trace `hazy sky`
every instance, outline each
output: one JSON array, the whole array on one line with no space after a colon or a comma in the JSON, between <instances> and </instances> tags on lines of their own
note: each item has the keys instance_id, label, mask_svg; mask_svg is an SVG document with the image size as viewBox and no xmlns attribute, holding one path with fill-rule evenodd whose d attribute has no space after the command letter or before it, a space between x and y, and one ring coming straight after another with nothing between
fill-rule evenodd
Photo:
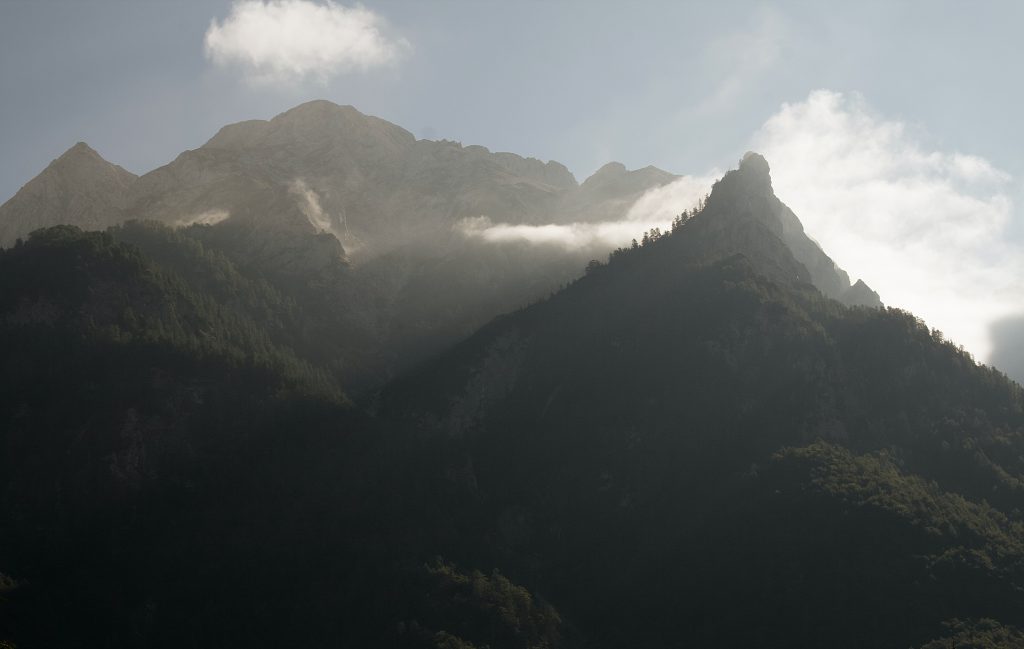
<instances>
[{"instance_id":1,"label":"hazy sky","mask_svg":"<svg viewBox=\"0 0 1024 649\"><path fill-rule=\"evenodd\" d=\"M395 122L421 137L451 139L563 162L581 179L609 160L697 175L731 167L747 148L761 150L771 164L777 192L800 216L810 233L854 277L864 277L889 304L911 309L985 360L992 348L988 327L1000 320L998 344L1015 348L1024 312L1024 145L1021 127L1024 2L645 3L559 2L385 2L351 3L191 1L0 1L0 201L5 200L75 141L86 140L106 158L140 174L169 161L182 150L199 146L227 122L272 116L308 99L325 98Z\"/></svg>"}]
</instances>

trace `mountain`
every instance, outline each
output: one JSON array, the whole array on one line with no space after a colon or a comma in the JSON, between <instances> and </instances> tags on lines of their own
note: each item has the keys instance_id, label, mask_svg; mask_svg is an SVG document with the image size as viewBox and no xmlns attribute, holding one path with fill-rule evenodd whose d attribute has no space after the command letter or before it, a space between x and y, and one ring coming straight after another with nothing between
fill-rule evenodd
<instances>
[{"instance_id":1,"label":"mountain","mask_svg":"<svg viewBox=\"0 0 1024 649\"><path fill-rule=\"evenodd\" d=\"M267 281L237 263L215 237L228 230L131 222L98 234L62 226L41 231L0 256L0 325L8 345L0 380L0 637L20 646L387 646L405 648L665 647L681 642L726 647L1017 647L1024 627L1024 392L949 343L910 314L894 309L848 306L823 294L791 245L800 230L785 226L764 160L749 155L717 184L702 206L634 248L619 249L559 292L490 322L472 336L353 403L339 388L355 331L337 328L365 285L350 285L351 267L335 278L348 298L323 305L305 294L312 284ZM431 285L401 281L405 323L463 305L443 294L431 305ZM479 249L478 272L462 277L464 256L428 277L488 286L487 256ZM420 269L425 262L397 250L387 263Z\"/></svg>"},{"instance_id":2,"label":"mountain","mask_svg":"<svg viewBox=\"0 0 1024 649\"><path fill-rule=\"evenodd\" d=\"M759 154L748 152L741 161L738 169L728 174L717 183L705 209L705 213L698 225L701 235L688 238L696 253L717 259L733 252L765 256L759 262L759 268L777 267L773 278L784 281L796 280L813 284L824 294L846 304L876 307L882 306L879 296L859 279L855 287L851 286L848 274L837 266L818 244L807 236L798 218L774 193L771 186L770 171L767 161ZM780 241L789 251L777 250ZM802 268L792 267L792 262L799 264ZM696 249L704 245L702 252Z\"/></svg>"},{"instance_id":3,"label":"mountain","mask_svg":"<svg viewBox=\"0 0 1024 649\"><path fill-rule=\"evenodd\" d=\"M631 171L619 162L610 162L602 167L581 184L578 191L572 193L564 200L560 210L565 215L576 215L565 218L586 222L615 221L621 219L641 196L650 189L665 186L680 177L651 166Z\"/></svg>"},{"instance_id":4,"label":"mountain","mask_svg":"<svg viewBox=\"0 0 1024 649\"><path fill-rule=\"evenodd\" d=\"M468 236L461 227L465 219L485 215L496 223L528 224L621 219L640 195L677 177L651 168L628 173L621 165L580 186L563 165L451 142L419 140L395 124L325 101L312 101L267 120L254 120L226 126L200 148L182 153L172 162L137 178L125 176L115 188L95 180L99 170L117 169L77 145L0 209L0 224L8 245L37 227L66 223L91 231L130 220L159 222L225 254L238 270L302 301L305 313L319 312L353 340L346 353L361 358L348 364L347 385L354 391L376 388L393 375L464 337L491 318L545 296L576 277L590 258L607 254L603 244L570 250L555 246L532 247L521 242L493 243ZM50 198L44 219L29 198L42 192ZM434 287L445 285L451 289L433 300ZM61 191L40 190L56 184ZM65 171L76 160L75 173Z\"/></svg>"},{"instance_id":5,"label":"mountain","mask_svg":"<svg viewBox=\"0 0 1024 649\"><path fill-rule=\"evenodd\" d=\"M685 640L697 646L878 647L946 646L976 638L980 646L1018 647L1024 608L1024 519L1024 392L998 372L980 365L911 315L896 309L849 307L822 296L786 241L794 231L781 228L766 163L750 155L715 186L704 207L671 232L619 253L549 300L495 320L441 358L389 387L374 407L386 424L410 500L395 507L393 517L406 520L424 554L440 553L457 562L496 564L546 596L581 633L584 647L664 647Z\"/></svg>"},{"instance_id":6,"label":"mountain","mask_svg":"<svg viewBox=\"0 0 1024 649\"><path fill-rule=\"evenodd\" d=\"M563 165L446 141L416 140L410 132L383 120L364 115L350 106L339 106L323 100L303 104L267 121L250 121L226 127L200 148L183 154L170 164L143 176L131 191L131 215L171 223L187 223L211 212L230 212L252 192L272 188L276 193L306 196L316 207L306 211L315 227L336 234L351 254L376 255L406 243L430 241L439 235L447 237L453 225L464 218L485 215L497 222L522 223L546 223L560 220L559 206L567 197L580 192L575 179ZM598 201L582 201L577 211L613 200L624 201L673 178L663 173L600 197Z\"/></svg>"},{"instance_id":7,"label":"mountain","mask_svg":"<svg viewBox=\"0 0 1024 649\"><path fill-rule=\"evenodd\" d=\"M910 313L881 306L872 290L836 267L774 193L767 160L750 153L719 180L699 207L583 269L578 258L522 241L499 246L434 233L381 244L373 255L352 254L313 217L330 213L327 185L360 175L366 197L394 160L421 145L390 125L332 105L312 104L291 115L222 130L216 151L189 152L163 171L195 178L168 181L166 198L190 185L200 208L222 195L238 202L191 225L130 220L97 233L65 225L38 230L0 256L0 640L24 647L365 646L435 649L711 646L862 647L1019 647L1024 623L1024 394L1020 386L956 348ZM556 166L449 143L429 144L452 160L429 168L466 190L435 192L434 224L457 223L456 203L501 195L494 183L512 176L558 210L585 192L596 206L668 177L611 164L576 188ZM309 169L320 146L325 179L281 180L287 167ZM368 246L395 224L358 225ZM517 206L518 224L543 213Z\"/></svg>"},{"instance_id":8,"label":"mountain","mask_svg":"<svg viewBox=\"0 0 1024 649\"><path fill-rule=\"evenodd\" d=\"M35 229L61 224L73 224L86 229L99 230L124 220L129 189L136 179L135 175L105 160L84 142L79 142L55 160L42 172L18 191L16 195L0 207L0 246L9 246Z\"/></svg>"},{"instance_id":9,"label":"mountain","mask_svg":"<svg viewBox=\"0 0 1024 649\"><path fill-rule=\"evenodd\" d=\"M264 227L276 224L281 228L330 232L338 237L350 255L376 256L398 246L446 236L460 219L485 215L497 222L541 224L576 218L620 218L640 194L677 177L653 168L632 172L600 173L582 188L564 165L447 141L416 140L411 133L382 119L364 115L352 107L319 100L302 104L268 121L252 120L226 126L200 148L182 153L174 161L137 179L101 159L83 144L76 145L12 199L0 213L7 244L37 227L64 223L95 230L127 219L156 220L172 226L218 223L226 219L253 221ZM289 203L305 216L297 220L282 215L282 203ZM106 195L107 203L94 200Z\"/></svg>"}]
</instances>

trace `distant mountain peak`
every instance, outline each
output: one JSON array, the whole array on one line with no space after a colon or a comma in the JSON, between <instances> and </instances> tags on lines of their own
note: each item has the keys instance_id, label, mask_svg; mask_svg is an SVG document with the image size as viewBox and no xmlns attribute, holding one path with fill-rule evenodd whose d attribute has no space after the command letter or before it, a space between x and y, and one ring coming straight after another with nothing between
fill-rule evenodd
<instances>
[{"instance_id":1,"label":"distant mountain peak","mask_svg":"<svg viewBox=\"0 0 1024 649\"><path fill-rule=\"evenodd\" d=\"M86 143L79 141L54 160L37 176L26 184L8 201L0 206L0 245L10 245L33 230L60 224L72 224L87 229L101 229L124 220L127 191L137 177L123 168L108 161Z\"/></svg>"},{"instance_id":2,"label":"distant mountain peak","mask_svg":"<svg viewBox=\"0 0 1024 649\"><path fill-rule=\"evenodd\" d=\"M69 148L51 163L43 173L53 173L62 170L66 170L70 167L75 167L87 172L91 169L102 173L112 168L116 168L126 173L122 168L106 160L94 149L84 141L79 141Z\"/></svg>"},{"instance_id":3,"label":"distant mountain peak","mask_svg":"<svg viewBox=\"0 0 1024 649\"><path fill-rule=\"evenodd\" d=\"M597 170L590 178L598 178L606 176L620 175L627 173L627 169L623 163L615 161L607 163Z\"/></svg>"},{"instance_id":4,"label":"distant mountain peak","mask_svg":"<svg viewBox=\"0 0 1024 649\"><path fill-rule=\"evenodd\" d=\"M100 155L89 145L83 141L79 141L64 152L58 159L63 159L81 155L98 156Z\"/></svg>"},{"instance_id":5,"label":"distant mountain peak","mask_svg":"<svg viewBox=\"0 0 1024 649\"><path fill-rule=\"evenodd\" d=\"M325 99L317 99L302 103L278 115L273 119L283 121L305 119L329 118L338 116L370 118L350 105L340 105Z\"/></svg>"},{"instance_id":6,"label":"distant mountain peak","mask_svg":"<svg viewBox=\"0 0 1024 649\"><path fill-rule=\"evenodd\" d=\"M679 177L651 165L640 169L630 170L620 162L613 161L604 165L582 183L581 188L585 195L608 199L615 196L627 198L632 202L649 189L664 185L677 179Z\"/></svg>"}]
</instances>

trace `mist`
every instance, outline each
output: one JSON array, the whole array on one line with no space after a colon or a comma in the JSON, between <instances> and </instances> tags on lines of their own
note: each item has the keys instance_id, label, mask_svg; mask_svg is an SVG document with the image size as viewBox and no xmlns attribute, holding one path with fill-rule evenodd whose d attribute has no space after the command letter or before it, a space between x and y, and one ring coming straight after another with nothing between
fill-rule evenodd
<instances>
[{"instance_id":1,"label":"mist","mask_svg":"<svg viewBox=\"0 0 1024 649\"><path fill-rule=\"evenodd\" d=\"M533 245L546 246L574 252L591 251L595 253L629 245L632 239L640 239L644 232L657 228L663 231L669 230L673 219L683 211L692 209L706 196L719 173L712 172L698 176L684 176L667 184L649 189L634 202L620 219L596 222L549 223L538 225L495 223L485 215L463 219L456 224L456 230L466 237L492 243L522 242Z\"/></svg>"}]
</instances>

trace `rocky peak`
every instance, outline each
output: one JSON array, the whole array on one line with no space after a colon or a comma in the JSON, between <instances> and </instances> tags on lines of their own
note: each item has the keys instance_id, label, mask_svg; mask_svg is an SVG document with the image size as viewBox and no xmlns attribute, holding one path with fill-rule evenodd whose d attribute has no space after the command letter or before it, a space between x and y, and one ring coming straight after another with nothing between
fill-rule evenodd
<instances>
[{"instance_id":1,"label":"rocky peak","mask_svg":"<svg viewBox=\"0 0 1024 649\"><path fill-rule=\"evenodd\" d=\"M105 162L97 152L85 142L79 141L62 154L57 160L57 162L78 159L85 159L100 160Z\"/></svg>"},{"instance_id":2,"label":"rocky peak","mask_svg":"<svg viewBox=\"0 0 1024 649\"><path fill-rule=\"evenodd\" d=\"M392 150L410 147L415 143L415 138L410 132L385 120L363 114L352 106L343 106L324 100L314 100L300 105L274 117L269 123L267 134L267 144L289 143L289 140L339 143L344 142Z\"/></svg>"},{"instance_id":3,"label":"rocky peak","mask_svg":"<svg viewBox=\"0 0 1024 649\"><path fill-rule=\"evenodd\" d=\"M769 164L763 156L754 152L747 152L741 160L737 169L729 172L716 183L708 200L706 211L714 218L735 224L742 221L756 222L784 243L795 260L806 269L808 278L822 293L849 305L870 306L876 307L882 304L877 294L861 281L852 288L848 274L835 263L805 232L801 222L791 209L775 196L771 181Z\"/></svg>"},{"instance_id":4,"label":"rocky peak","mask_svg":"<svg viewBox=\"0 0 1024 649\"><path fill-rule=\"evenodd\" d=\"M621 175L627 173L627 169L623 163L615 161L612 161L607 163L597 170L588 180L611 177Z\"/></svg>"},{"instance_id":5,"label":"rocky peak","mask_svg":"<svg viewBox=\"0 0 1024 649\"><path fill-rule=\"evenodd\" d=\"M751 151L749 151L744 154L739 164L738 170L742 173L749 174L753 177L758 177L762 178L768 182L770 187L770 166L765 158L761 154Z\"/></svg>"},{"instance_id":6,"label":"rocky peak","mask_svg":"<svg viewBox=\"0 0 1024 649\"><path fill-rule=\"evenodd\" d=\"M675 175L652 166L630 171L621 162L608 162L589 177L580 186L584 193L597 194L620 195L627 196L633 201L641 193L652 187L659 186L677 179Z\"/></svg>"},{"instance_id":7,"label":"rocky peak","mask_svg":"<svg viewBox=\"0 0 1024 649\"><path fill-rule=\"evenodd\" d=\"M106 179L128 184L137 177L120 167L107 161L96 151L86 143L80 141L71 147L49 165L37 178L58 175L66 176L71 175L84 179L89 178L99 181Z\"/></svg>"},{"instance_id":8,"label":"rocky peak","mask_svg":"<svg viewBox=\"0 0 1024 649\"><path fill-rule=\"evenodd\" d=\"M124 169L105 160L85 142L78 142L49 164L46 169L24 186L8 201L0 207L0 245L9 245L36 229L61 224L72 224L87 229L99 229L123 221L128 189L138 177Z\"/></svg>"}]
</instances>

